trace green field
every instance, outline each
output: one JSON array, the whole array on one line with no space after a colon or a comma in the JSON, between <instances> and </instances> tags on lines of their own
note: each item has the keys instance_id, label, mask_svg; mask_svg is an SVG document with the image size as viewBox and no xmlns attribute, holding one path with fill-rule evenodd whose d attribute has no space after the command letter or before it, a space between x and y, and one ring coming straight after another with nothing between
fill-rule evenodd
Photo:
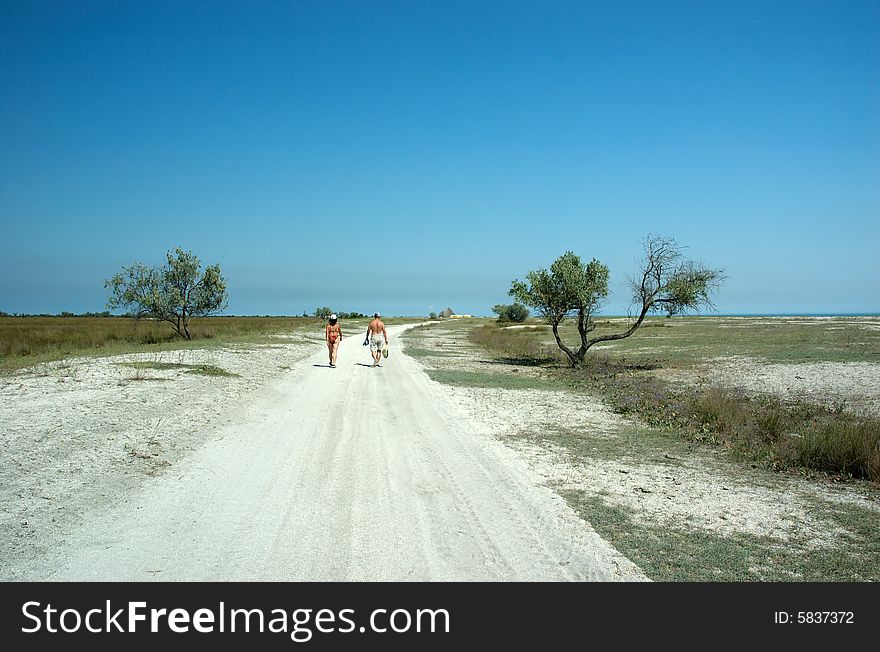
<instances>
[{"instance_id":1,"label":"green field","mask_svg":"<svg viewBox=\"0 0 880 652\"><path fill-rule=\"evenodd\" d=\"M656 361L666 366L687 366L702 363L714 357L745 356L760 358L769 362L880 362L880 317L872 318L836 317L819 320L791 317L656 317L647 319L636 333L629 338L601 345L590 354L605 351L637 361ZM536 320L530 320L529 325L533 326L532 336L554 354L555 344L551 331ZM624 330L622 321L602 319L591 336L610 334ZM571 346L579 341L574 323L567 321L560 330L563 340Z\"/></svg>"}]
</instances>

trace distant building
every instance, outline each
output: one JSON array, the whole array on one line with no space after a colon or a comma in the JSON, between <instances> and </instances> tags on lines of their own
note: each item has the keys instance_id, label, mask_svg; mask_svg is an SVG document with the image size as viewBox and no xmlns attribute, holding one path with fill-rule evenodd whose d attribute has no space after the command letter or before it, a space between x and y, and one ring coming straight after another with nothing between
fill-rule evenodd
<instances>
[{"instance_id":1,"label":"distant building","mask_svg":"<svg viewBox=\"0 0 880 652\"><path fill-rule=\"evenodd\" d=\"M466 318L470 318L473 316L469 314L452 314L448 316L450 317L448 318L455 319Z\"/></svg>"},{"instance_id":2,"label":"distant building","mask_svg":"<svg viewBox=\"0 0 880 652\"><path fill-rule=\"evenodd\" d=\"M446 309L440 312L439 315L442 318L449 318L454 316L455 312L450 308L446 308Z\"/></svg>"}]
</instances>

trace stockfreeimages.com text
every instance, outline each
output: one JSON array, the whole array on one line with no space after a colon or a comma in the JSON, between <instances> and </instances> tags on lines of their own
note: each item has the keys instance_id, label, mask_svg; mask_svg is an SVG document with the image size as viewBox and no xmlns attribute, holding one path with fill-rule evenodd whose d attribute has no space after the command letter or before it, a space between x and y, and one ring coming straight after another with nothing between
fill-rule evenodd
<instances>
[{"instance_id":1,"label":"stockfreeimages.com text","mask_svg":"<svg viewBox=\"0 0 880 652\"><path fill-rule=\"evenodd\" d=\"M215 609L201 608L192 611L181 608L148 608L146 602L129 601L119 608L114 607L108 599L103 608L93 608L83 612L73 608L61 609L35 601L24 602L21 612L28 624L20 629L24 633L73 633L84 630L92 633L119 632L125 633L170 631L183 634L192 631L203 633L246 632L288 634L293 642L308 642L316 632L327 634L334 633L370 632L381 633L432 632L450 633L450 615L446 609L373 609L364 624L358 625L354 609L317 609L303 608L294 610L227 608L223 601Z\"/></svg>"}]
</instances>

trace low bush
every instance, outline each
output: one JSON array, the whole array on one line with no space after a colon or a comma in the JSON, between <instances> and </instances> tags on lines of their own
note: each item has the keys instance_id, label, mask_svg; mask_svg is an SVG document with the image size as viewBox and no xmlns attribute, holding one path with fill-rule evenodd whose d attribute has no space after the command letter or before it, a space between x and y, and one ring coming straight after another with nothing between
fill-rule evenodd
<instances>
[{"instance_id":1,"label":"low bush","mask_svg":"<svg viewBox=\"0 0 880 652\"><path fill-rule=\"evenodd\" d=\"M529 315L529 311L527 307L518 303L508 305L502 304L498 304L493 307L493 311L498 315L498 322L508 322L521 323L525 322Z\"/></svg>"}]
</instances>

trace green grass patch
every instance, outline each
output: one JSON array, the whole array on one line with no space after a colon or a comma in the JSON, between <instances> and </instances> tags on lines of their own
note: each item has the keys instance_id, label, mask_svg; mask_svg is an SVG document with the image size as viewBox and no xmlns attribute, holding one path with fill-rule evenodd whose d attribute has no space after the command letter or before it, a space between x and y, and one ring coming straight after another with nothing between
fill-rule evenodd
<instances>
[{"instance_id":1,"label":"green grass patch","mask_svg":"<svg viewBox=\"0 0 880 652\"><path fill-rule=\"evenodd\" d=\"M558 349L548 329L523 328L519 329L502 328L495 324L488 324L472 330L468 335L470 340L476 344L491 351L511 364L526 366L536 366L550 363L558 359Z\"/></svg>"},{"instance_id":2,"label":"green grass patch","mask_svg":"<svg viewBox=\"0 0 880 652\"><path fill-rule=\"evenodd\" d=\"M452 351L445 351L441 349L430 349L407 344L403 352L407 355L415 358L422 359L430 357L442 357L446 358L463 357L460 352Z\"/></svg>"},{"instance_id":3,"label":"green grass patch","mask_svg":"<svg viewBox=\"0 0 880 652\"><path fill-rule=\"evenodd\" d=\"M848 577L855 581L880 581L880 531L878 527L880 516L877 511L864 506L852 504L815 500L810 507L811 511L820 518L824 518L845 531L842 542L852 550L851 554L834 554L828 551L817 559L826 570L836 576Z\"/></svg>"},{"instance_id":4,"label":"green grass patch","mask_svg":"<svg viewBox=\"0 0 880 652\"><path fill-rule=\"evenodd\" d=\"M238 374L233 373L214 365L195 365L190 369L185 372L187 373L207 376L222 377L238 377Z\"/></svg>"},{"instance_id":5,"label":"green grass patch","mask_svg":"<svg viewBox=\"0 0 880 652\"><path fill-rule=\"evenodd\" d=\"M608 432L583 431L568 427L550 424L543 424L537 429L526 428L512 435L527 442L542 445L548 444L557 449L562 448L574 461L579 462L585 459L591 459L631 461L636 464L652 463L675 467L680 465L682 460L693 456L695 444L667 431L639 426L631 423L626 423Z\"/></svg>"},{"instance_id":6,"label":"green grass patch","mask_svg":"<svg viewBox=\"0 0 880 652\"><path fill-rule=\"evenodd\" d=\"M145 361L136 361L134 362L128 362L116 363L122 366L129 367L140 370L150 369L159 370L179 370L185 373L195 374L208 376L231 377L238 377L238 374L233 373L214 365L202 364L192 364L161 362Z\"/></svg>"},{"instance_id":7,"label":"green grass patch","mask_svg":"<svg viewBox=\"0 0 880 652\"><path fill-rule=\"evenodd\" d=\"M849 317L839 317L817 320L764 317L737 318L717 317L655 317L647 319L632 337L613 342L611 348L597 350L612 351L633 360L658 359L666 366L690 367L717 357L744 356L780 363L819 362L880 362L880 330L867 328L865 322ZM598 322L598 327L590 336L611 334L625 330L623 322L605 319ZM579 340L574 323L569 320L559 329L562 340L574 348ZM533 333L543 347L556 347L550 328ZM516 334L514 330L495 328L499 331ZM872 318L875 325L880 318Z\"/></svg>"},{"instance_id":8,"label":"green grass patch","mask_svg":"<svg viewBox=\"0 0 880 652\"><path fill-rule=\"evenodd\" d=\"M593 526L600 535L641 568L654 581L877 581L880 577L880 540L876 531L877 515L868 509L852 506L826 504L821 508L847 530L852 541L843 541L835 547L812 549L808 540L787 541L745 534L726 535L692 527L683 527L637 522L629 510L609 503L601 497L580 491L562 491L563 495L576 512Z\"/></svg>"},{"instance_id":9,"label":"green grass patch","mask_svg":"<svg viewBox=\"0 0 880 652\"><path fill-rule=\"evenodd\" d=\"M577 491L562 491L562 495L582 518L589 522L600 535L643 570L650 579L657 581L744 581L766 579L748 570L753 567L767 564L767 552L769 541L762 545L746 536L726 537L691 528L648 525L635 522L628 511L620 507L609 504L600 497ZM792 579L790 575L783 579Z\"/></svg>"},{"instance_id":10,"label":"green grass patch","mask_svg":"<svg viewBox=\"0 0 880 652\"><path fill-rule=\"evenodd\" d=\"M557 390L565 387L561 382L550 379L525 375L518 375L510 373L487 373L467 371L443 370L426 370L432 380L446 384L463 387L515 389L526 389Z\"/></svg>"}]
</instances>

